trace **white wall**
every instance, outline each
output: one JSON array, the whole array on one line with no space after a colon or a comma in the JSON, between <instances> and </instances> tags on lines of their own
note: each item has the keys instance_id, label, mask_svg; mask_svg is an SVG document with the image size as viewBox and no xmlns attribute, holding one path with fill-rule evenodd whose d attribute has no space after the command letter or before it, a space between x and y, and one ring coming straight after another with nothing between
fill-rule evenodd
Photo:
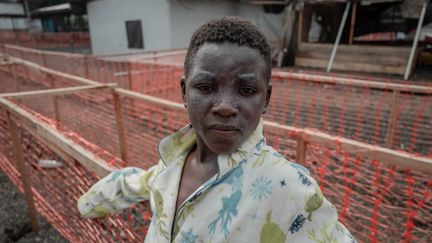
<instances>
[{"instance_id":1,"label":"white wall","mask_svg":"<svg viewBox=\"0 0 432 243\"><path fill-rule=\"evenodd\" d=\"M25 18L14 18L4 17L0 17L0 30L22 30L27 29L26 20Z\"/></svg>"},{"instance_id":2,"label":"white wall","mask_svg":"<svg viewBox=\"0 0 432 243\"><path fill-rule=\"evenodd\" d=\"M25 12L22 4L18 3L0 3L0 14L8 14L21 15L25 15Z\"/></svg>"},{"instance_id":3,"label":"white wall","mask_svg":"<svg viewBox=\"0 0 432 243\"><path fill-rule=\"evenodd\" d=\"M284 14L272 14L264 13L262 7L248 4L244 4L226 0L196 0L184 1L162 0L122 0L121 3L117 0L97 0L88 2L87 7L89 19L89 25L93 54L108 54L112 53L141 51L141 49L128 49L125 21L132 20L141 20L142 24L144 39L144 50L155 50L179 48L187 47L191 36L198 27L214 17L233 15L241 16L257 24L262 30L269 40L273 40L282 37L283 33L283 22Z\"/></svg>"},{"instance_id":4,"label":"white wall","mask_svg":"<svg viewBox=\"0 0 432 243\"><path fill-rule=\"evenodd\" d=\"M141 20L144 44L144 50L156 50L170 48L170 36L169 19L168 15L169 11L168 0L97 0L95 1L90 1L87 5L90 32L93 54L106 54L122 52L129 52L142 51L142 49L129 49L127 45L127 37L125 21L134 20Z\"/></svg>"},{"instance_id":5,"label":"white wall","mask_svg":"<svg viewBox=\"0 0 432 243\"><path fill-rule=\"evenodd\" d=\"M20 15L24 16L22 18L2 17L0 17L0 30L22 30L27 29L25 14L25 12L22 4L18 3L0 3L0 14Z\"/></svg>"},{"instance_id":6,"label":"white wall","mask_svg":"<svg viewBox=\"0 0 432 243\"><path fill-rule=\"evenodd\" d=\"M171 47L176 48L187 47L191 36L196 29L201 25L213 18L223 16L229 16L234 15L246 18L257 25L263 32L269 40L277 39L283 37L283 24L284 14L273 14L265 13L261 6L242 3L236 3L232 1L220 0L199 0L194 1L184 1L180 3L177 1L171 1L170 5L171 39Z\"/></svg>"},{"instance_id":7,"label":"white wall","mask_svg":"<svg viewBox=\"0 0 432 243\"><path fill-rule=\"evenodd\" d=\"M234 15L234 4L230 1L218 0L220 1L210 0L198 0L196 1L184 1L180 3L177 1L171 1L170 4L171 37L171 48L183 48L188 46L191 36L197 28L211 19L220 16Z\"/></svg>"}]
</instances>

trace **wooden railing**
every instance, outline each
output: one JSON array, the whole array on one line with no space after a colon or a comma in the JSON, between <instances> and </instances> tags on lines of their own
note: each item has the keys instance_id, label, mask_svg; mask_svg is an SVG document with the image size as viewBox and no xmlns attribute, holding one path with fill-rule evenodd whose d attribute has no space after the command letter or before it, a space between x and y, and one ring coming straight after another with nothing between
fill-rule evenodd
<instances>
[{"instance_id":1,"label":"wooden railing","mask_svg":"<svg viewBox=\"0 0 432 243\"><path fill-rule=\"evenodd\" d=\"M308 129L301 129L268 121L264 121L265 129L270 132L283 136L289 136L297 141L298 160L303 161L305 157L307 143L317 144L327 148L334 148L337 146L348 151L356 151L369 158L378 160L389 165L396 165L418 171L421 171L426 174L432 175L432 159L386 148L361 142ZM4 94L0 97L12 97L17 98L32 97L36 95L59 95L67 93L80 92L87 90L104 88L112 91L114 96L117 124L122 124L121 111L121 99L115 97L127 97L131 99L153 104L182 112L186 112L183 104L178 103L143 94L120 88L114 88L114 84L103 85L97 82L84 78L60 72L43 67L37 64L15 58L10 58L10 63L20 64L40 71L47 74L57 75L83 84L87 86L51 90ZM382 85L377 83L374 87L381 88L390 88L399 91L408 89L414 92L430 93L432 88L412 85L407 87L396 84L386 84ZM126 160L128 152L125 141L119 141L122 158ZM124 132L124 127L120 125L118 129L120 135ZM124 140L124 136L119 136L120 140ZM339 82L336 78L331 82Z\"/></svg>"},{"instance_id":2,"label":"wooden railing","mask_svg":"<svg viewBox=\"0 0 432 243\"><path fill-rule=\"evenodd\" d=\"M120 88L116 88L115 84L101 84L92 80L56 71L28 61L10 57L1 63L4 66L19 64L39 71L49 76L58 76L75 82L81 86L33 91L0 94L0 106L6 110L15 155L26 196L32 226L36 231L38 227L31 183L28 178L24 163L22 147L20 143L17 127L20 126L42 142L66 162L72 166L78 163L101 177L106 175L115 169L109 163L66 136L54 127L42 121L29 112L7 99L20 100L43 96L57 97L62 95L101 90L113 95L114 106L113 106L117 128L121 158L127 162L129 150L126 141L124 122L122 115L122 98L126 97L134 101L147 103L177 111L186 114L183 104L170 101ZM321 132L308 129L301 129L269 121L264 121L265 130L273 134L296 141L296 160L300 163L304 163L307 157L308 144L315 145L329 149L341 149L352 154L379 161L390 166L395 165L415 171L419 171L428 176L432 176L432 159L386 148L331 135ZM414 86L409 88L418 92L429 92L429 90ZM53 106L59 108L56 99L52 99ZM386 85L385 88L400 88L396 85ZM16 77L15 69L9 69ZM56 119L59 120L60 114L56 114Z\"/></svg>"}]
</instances>

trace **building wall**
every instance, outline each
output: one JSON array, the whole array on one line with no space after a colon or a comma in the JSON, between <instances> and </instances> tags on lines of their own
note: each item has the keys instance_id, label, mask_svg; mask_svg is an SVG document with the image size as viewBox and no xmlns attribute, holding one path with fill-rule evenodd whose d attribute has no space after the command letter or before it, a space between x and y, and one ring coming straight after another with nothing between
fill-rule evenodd
<instances>
[{"instance_id":1,"label":"building wall","mask_svg":"<svg viewBox=\"0 0 432 243\"><path fill-rule=\"evenodd\" d=\"M22 4L18 3L1 3L0 1L0 30L23 30L27 28L24 8L23 8ZM18 17L17 15L21 15L23 17ZM15 17L7 16L11 15Z\"/></svg>"},{"instance_id":2,"label":"building wall","mask_svg":"<svg viewBox=\"0 0 432 243\"><path fill-rule=\"evenodd\" d=\"M27 29L26 20L25 18L18 18L4 17L0 17L0 30L22 30Z\"/></svg>"},{"instance_id":3,"label":"building wall","mask_svg":"<svg viewBox=\"0 0 432 243\"><path fill-rule=\"evenodd\" d=\"M269 40L277 39L283 37L283 24L284 14L273 14L265 13L261 6L242 3L236 3L232 1L220 0L202 0L198 1L170 1L171 48L183 48L188 46L190 38L193 33L198 27L214 17L235 15L246 18L257 25L264 33Z\"/></svg>"},{"instance_id":4,"label":"building wall","mask_svg":"<svg viewBox=\"0 0 432 243\"><path fill-rule=\"evenodd\" d=\"M123 0L120 5L118 0L97 0L89 2L87 6L93 54L108 54L112 53L142 51L142 49L128 49L125 21L132 20L141 20L142 24L144 43L144 50L155 50L181 48L187 47L191 36L198 27L214 17L233 15L244 17L258 25L270 40L276 39L282 37L283 33L283 22L284 14L272 14L264 13L263 8L259 6L241 3L225 0L193 0L185 1L163 0Z\"/></svg>"},{"instance_id":5,"label":"building wall","mask_svg":"<svg viewBox=\"0 0 432 243\"><path fill-rule=\"evenodd\" d=\"M116 0L98 0L94 1L90 1L87 5L90 32L93 54L108 54L122 52L131 52L142 51L143 49L129 49L127 44L126 21L135 20L141 20L143 34L144 46L144 50L156 50L165 49L170 47L170 32L168 15L169 11L168 0L124 0L120 1Z\"/></svg>"},{"instance_id":6,"label":"building wall","mask_svg":"<svg viewBox=\"0 0 432 243\"><path fill-rule=\"evenodd\" d=\"M0 2L0 15L2 14L6 14L23 15L24 17L25 13L22 3L4 3Z\"/></svg>"},{"instance_id":7,"label":"building wall","mask_svg":"<svg viewBox=\"0 0 432 243\"><path fill-rule=\"evenodd\" d=\"M234 13L234 5L231 1L217 0L201 0L197 1L171 1L170 6L171 38L171 48L184 48L188 46L191 36L196 29L210 19L220 16L233 15Z\"/></svg>"}]
</instances>

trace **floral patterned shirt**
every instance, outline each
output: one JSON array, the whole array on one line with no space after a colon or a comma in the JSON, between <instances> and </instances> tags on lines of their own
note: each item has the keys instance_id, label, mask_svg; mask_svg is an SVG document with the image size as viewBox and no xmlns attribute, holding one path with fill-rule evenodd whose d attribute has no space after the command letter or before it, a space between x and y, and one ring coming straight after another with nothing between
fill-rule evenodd
<instances>
[{"instance_id":1,"label":"floral patterned shirt","mask_svg":"<svg viewBox=\"0 0 432 243\"><path fill-rule=\"evenodd\" d=\"M355 242L348 230L339 222L335 207L323 196L315 180L309 176L308 171L300 165L287 160L266 143L262 133L263 125L261 121L257 128L243 144L233 154L219 154L218 159L218 173L201 186L176 210L176 202L184 161L190 149L194 146L196 139L195 132L191 125L162 140L158 147L161 161L146 171L141 169L128 167L114 172L99 181L85 194L78 200L78 208L83 218L99 217L128 207L134 203L149 199L153 214L145 242L166 242L187 243L210 242L267 242L271 243L288 242Z\"/></svg>"}]
</instances>

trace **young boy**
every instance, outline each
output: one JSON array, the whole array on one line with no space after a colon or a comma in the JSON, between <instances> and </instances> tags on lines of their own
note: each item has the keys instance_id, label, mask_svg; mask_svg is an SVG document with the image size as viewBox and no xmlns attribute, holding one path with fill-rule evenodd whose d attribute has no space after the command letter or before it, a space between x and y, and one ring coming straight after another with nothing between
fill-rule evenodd
<instances>
[{"instance_id":1,"label":"young boy","mask_svg":"<svg viewBox=\"0 0 432 243\"><path fill-rule=\"evenodd\" d=\"M86 218L98 217L128 207L133 203L150 200L153 216L151 225L146 237L146 242L267 242L271 243L288 242L356 242L346 228L338 222L337 214L334 206L324 198L316 182L304 167L288 161L265 142L261 115L266 111L271 95L271 62L269 45L263 34L251 23L238 17L224 17L209 21L193 34L185 61L185 78L181 80L182 96L190 118L190 125L162 140L158 146L161 159L157 165L146 171L136 168L125 168L112 173L95 184L78 202L79 212Z\"/></svg>"}]
</instances>

